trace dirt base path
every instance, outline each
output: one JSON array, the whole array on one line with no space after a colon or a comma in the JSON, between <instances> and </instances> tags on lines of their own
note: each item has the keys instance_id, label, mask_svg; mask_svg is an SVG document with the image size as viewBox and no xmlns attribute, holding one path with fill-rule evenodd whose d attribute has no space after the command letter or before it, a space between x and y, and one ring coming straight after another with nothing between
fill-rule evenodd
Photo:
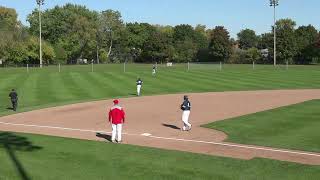
<instances>
[{"instance_id":1,"label":"dirt base path","mask_svg":"<svg viewBox=\"0 0 320 180\"><path fill-rule=\"evenodd\" d=\"M245 159L251 159L257 157L302 163L307 164L320 165L320 153L312 153L244 145L222 142L226 139L227 135L222 132L199 127L202 125L211 122L239 116L302 102L313 99L320 99L320 90L275 90L273 91L254 91L232 92L202 93L189 94L192 104L192 111L190 117L193 127L192 131L188 132L181 132L179 128L182 124L179 106L182 100L182 95L165 95L120 99L121 105L125 108L127 115L127 122L124 127L124 143L145 146L207 154ZM106 119L106 110L112 106L112 100L100 101L76 104L39 110L2 117L0 119L0 130L5 131L23 132L76 138L94 140L105 140L96 136L97 131L103 134L109 134L111 128Z\"/></svg>"}]
</instances>

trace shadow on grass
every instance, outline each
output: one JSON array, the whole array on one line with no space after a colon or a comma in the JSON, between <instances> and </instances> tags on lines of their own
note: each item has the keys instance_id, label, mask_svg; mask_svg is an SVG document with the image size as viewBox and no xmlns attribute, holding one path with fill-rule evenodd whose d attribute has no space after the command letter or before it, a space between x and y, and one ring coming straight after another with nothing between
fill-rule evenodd
<instances>
[{"instance_id":1,"label":"shadow on grass","mask_svg":"<svg viewBox=\"0 0 320 180\"><path fill-rule=\"evenodd\" d=\"M106 140L110 142L112 142L111 137L111 136L107 134L103 134L98 132L96 133L96 137L98 137Z\"/></svg>"},{"instance_id":2,"label":"shadow on grass","mask_svg":"<svg viewBox=\"0 0 320 180\"><path fill-rule=\"evenodd\" d=\"M42 147L36 146L33 145L31 141L30 141L25 137L19 136L12 133L6 132L0 132L0 147L3 147L6 151L8 155L13 163L22 180L28 180L30 179L25 169L24 169L22 164L19 160L15 154L15 151L32 151L42 149Z\"/></svg>"},{"instance_id":3,"label":"shadow on grass","mask_svg":"<svg viewBox=\"0 0 320 180\"><path fill-rule=\"evenodd\" d=\"M168 124L162 124L163 126L177 130L178 130L182 129L174 125Z\"/></svg>"}]
</instances>

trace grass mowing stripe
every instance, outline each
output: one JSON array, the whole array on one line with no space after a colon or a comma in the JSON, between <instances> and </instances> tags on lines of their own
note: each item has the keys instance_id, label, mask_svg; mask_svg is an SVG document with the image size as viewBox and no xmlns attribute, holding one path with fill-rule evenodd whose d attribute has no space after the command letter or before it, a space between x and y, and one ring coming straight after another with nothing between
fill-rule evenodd
<instances>
[{"instance_id":1,"label":"grass mowing stripe","mask_svg":"<svg viewBox=\"0 0 320 180\"><path fill-rule=\"evenodd\" d=\"M41 103L42 104L43 104L42 101L46 102L49 101L53 102L57 102L58 100L56 97L55 87L53 83L51 82L53 81L52 78L51 73L40 73L36 80L38 82L37 84L36 91L38 99Z\"/></svg>"},{"instance_id":2,"label":"grass mowing stripe","mask_svg":"<svg viewBox=\"0 0 320 180\"><path fill-rule=\"evenodd\" d=\"M176 86L176 83L168 83L168 78L170 78L166 76L162 76L162 75L158 73L156 77L154 77L148 73L142 73L141 75L143 82L144 80L143 88L146 94L162 93L160 92L163 91L163 93L175 92L173 91L178 88ZM134 75L136 75L136 73L131 73Z\"/></svg>"},{"instance_id":3,"label":"grass mowing stripe","mask_svg":"<svg viewBox=\"0 0 320 180\"><path fill-rule=\"evenodd\" d=\"M84 75L82 75L83 83L87 85L87 87L90 87L91 91L94 93L96 98L100 98L108 96L108 93L109 89L105 89L102 83L101 83L91 76L92 72L88 73Z\"/></svg>"},{"instance_id":4,"label":"grass mowing stripe","mask_svg":"<svg viewBox=\"0 0 320 180\"><path fill-rule=\"evenodd\" d=\"M191 76L187 79L190 79L190 83L195 84L197 85L195 86L199 86L200 83L201 85L201 89L200 87L199 91L208 91L212 90L213 81L208 78L210 77L206 76L200 77L200 75L198 74L190 74L190 72L182 73L183 72L178 72L174 74L178 75L178 78L185 78L187 76Z\"/></svg>"},{"instance_id":5,"label":"grass mowing stripe","mask_svg":"<svg viewBox=\"0 0 320 180\"><path fill-rule=\"evenodd\" d=\"M81 87L84 86L76 82L77 80L73 77L73 73L67 72L66 73L62 73L63 77L62 79L63 81L64 86L68 89L69 93L65 95L68 96L70 95L68 94L72 94L72 96L76 97L76 101L78 99L88 99L90 98L90 94Z\"/></svg>"},{"instance_id":6,"label":"grass mowing stripe","mask_svg":"<svg viewBox=\"0 0 320 180\"><path fill-rule=\"evenodd\" d=\"M38 97L37 96L37 90L36 88L39 82L37 82L37 80L40 75L41 74L35 73L29 73L31 74L27 74L24 79L23 82L18 89L19 97L19 107L25 107L29 105L38 105L42 102L40 102Z\"/></svg>"},{"instance_id":7,"label":"grass mowing stripe","mask_svg":"<svg viewBox=\"0 0 320 180\"><path fill-rule=\"evenodd\" d=\"M108 94L108 97L119 96L118 88L116 87L114 82L111 79L110 81L110 77L102 75L104 74L102 73L90 73L89 75L93 80L95 82L99 83L104 89L107 96ZM126 94L122 94L120 95L124 95Z\"/></svg>"},{"instance_id":8,"label":"grass mowing stripe","mask_svg":"<svg viewBox=\"0 0 320 180\"><path fill-rule=\"evenodd\" d=\"M103 94L99 94L100 92L98 86L92 83L86 79L86 77L88 73L84 72L80 73L70 73L71 77L73 80L76 85L77 83L77 87L81 88L81 90L86 92L89 96L90 98L94 98L94 99L100 96L103 96Z\"/></svg>"},{"instance_id":9,"label":"grass mowing stripe","mask_svg":"<svg viewBox=\"0 0 320 180\"><path fill-rule=\"evenodd\" d=\"M132 82L127 81L123 81L123 77L121 78L120 79L119 75L111 72L107 72L103 73L109 78L111 84L112 83L113 83L117 89L117 91L120 97L120 95L124 95L126 96L130 94L130 93L134 93L136 91L133 91L133 87L131 87Z\"/></svg>"},{"instance_id":10,"label":"grass mowing stripe","mask_svg":"<svg viewBox=\"0 0 320 180\"><path fill-rule=\"evenodd\" d=\"M12 88L17 88L12 85L16 83L16 81L19 81L19 78L23 77L23 76L16 74L15 75L11 75L3 78L1 78L0 95L0 102L3 102L0 105L0 112L3 111L5 111L9 104L10 104L8 95L10 92Z\"/></svg>"},{"instance_id":11,"label":"grass mowing stripe","mask_svg":"<svg viewBox=\"0 0 320 180\"><path fill-rule=\"evenodd\" d=\"M301 150L308 151L320 152L320 145L319 141L320 136L319 132L320 120L319 122L320 112L320 100L313 100L307 102L257 113L253 114L217 122L211 123L204 126L224 131L229 135L227 141L238 143L273 147L280 148Z\"/></svg>"},{"instance_id":12,"label":"grass mowing stripe","mask_svg":"<svg viewBox=\"0 0 320 180\"><path fill-rule=\"evenodd\" d=\"M224 72L218 72L209 78L214 82L213 86L214 86L216 91L224 91L229 90L242 89L236 85L238 84L233 80L228 79L228 77L226 77ZM199 77L207 78L209 76L203 72L198 72L197 75ZM233 81L233 83L230 83L230 81Z\"/></svg>"},{"instance_id":13,"label":"grass mowing stripe","mask_svg":"<svg viewBox=\"0 0 320 180\"><path fill-rule=\"evenodd\" d=\"M283 84L281 80L272 80L272 78L264 78L269 76L266 74L261 73L257 75L255 74L247 74L243 72L242 73L238 72L230 72L225 78L229 80L229 81L233 81L240 85L240 87L242 87L250 89L260 89L258 88L266 89L270 89L289 88L284 84ZM275 78L273 79L277 79L279 78Z\"/></svg>"},{"instance_id":14,"label":"grass mowing stripe","mask_svg":"<svg viewBox=\"0 0 320 180\"><path fill-rule=\"evenodd\" d=\"M54 93L53 93L57 100L61 101L66 100L66 101L70 100L75 99L75 97L72 92L71 94L70 91L67 87L63 80L64 76L64 74L60 73L52 73L50 74L51 78L51 86L54 87Z\"/></svg>"},{"instance_id":15,"label":"grass mowing stripe","mask_svg":"<svg viewBox=\"0 0 320 180\"><path fill-rule=\"evenodd\" d=\"M232 81L235 81L249 89L272 89L284 87L283 88L286 86L282 86L281 83L267 79L263 78L268 74L262 74L261 72L260 77L259 77L254 74L249 74L236 72L232 72L233 77ZM275 86L273 85L276 84L281 84L277 86Z\"/></svg>"},{"instance_id":16,"label":"grass mowing stripe","mask_svg":"<svg viewBox=\"0 0 320 180\"><path fill-rule=\"evenodd\" d=\"M205 89L204 90L205 85L199 86L199 83L198 83L190 80L188 79L192 77L186 78L188 74L187 74L183 72L172 72L168 73L170 77L168 80L170 81L174 81L175 83L180 84L183 89L182 91L185 92L200 91L204 91Z\"/></svg>"}]
</instances>

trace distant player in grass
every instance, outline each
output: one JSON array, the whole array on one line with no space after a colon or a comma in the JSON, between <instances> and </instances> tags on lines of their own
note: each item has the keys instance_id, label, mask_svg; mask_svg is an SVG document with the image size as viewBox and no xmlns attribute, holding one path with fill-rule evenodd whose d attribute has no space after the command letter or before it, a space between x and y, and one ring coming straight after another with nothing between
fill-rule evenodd
<instances>
[{"instance_id":1,"label":"distant player in grass","mask_svg":"<svg viewBox=\"0 0 320 180\"><path fill-rule=\"evenodd\" d=\"M12 108L15 112L17 110L18 102L18 95L16 91L14 90L16 89L12 89L9 95L9 96L11 100L12 106Z\"/></svg>"},{"instance_id":2,"label":"distant player in grass","mask_svg":"<svg viewBox=\"0 0 320 180\"><path fill-rule=\"evenodd\" d=\"M156 74L156 67L157 66L153 65L152 70L152 75L155 76Z\"/></svg>"},{"instance_id":3,"label":"distant player in grass","mask_svg":"<svg viewBox=\"0 0 320 180\"><path fill-rule=\"evenodd\" d=\"M185 131L189 131L191 130L191 126L192 126L189 122L189 117L191 108L191 104L187 95L185 95L184 98L184 100L180 107L183 112L182 115L183 126L182 130Z\"/></svg>"},{"instance_id":4,"label":"distant player in grass","mask_svg":"<svg viewBox=\"0 0 320 180\"><path fill-rule=\"evenodd\" d=\"M112 127L112 135L111 139L114 144L116 142L121 143L122 141L122 125L124 124L125 120L125 113L123 109L119 104L119 100L115 100L113 101L114 105L110 110L109 113L109 122L111 123ZM117 139L116 137L117 135Z\"/></svg>"},{"instance_id":5,"label":"distant player in grass","mask_svg":"<svg viewBox=\"0 0 320 180\"><path fill-rule=\"evenodd\" d=\"M141 90L143 82L141 79L142 78L138 78L136 82L137 88L137 96L140 96L141 94Z\"/></svg>"}]
</instances>

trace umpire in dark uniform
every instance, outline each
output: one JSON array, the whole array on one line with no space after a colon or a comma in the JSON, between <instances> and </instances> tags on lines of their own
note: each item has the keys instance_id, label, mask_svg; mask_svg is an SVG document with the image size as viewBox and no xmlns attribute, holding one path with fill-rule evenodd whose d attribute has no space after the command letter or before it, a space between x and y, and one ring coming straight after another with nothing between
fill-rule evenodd
<instances>
[{"instance_id":1,"label":"umpire in dark uniform","mask_svg":"<svg viewBox=\"0 0 320 180\"><path fill-rule=\"evenodd\" d=\"M12 89L12 90L9 95L9 96L11 99L12 107L15 112L17 110L18 102L18 95L16 91L14 90L16 89Z\"/></svg>"}]
</instances>

